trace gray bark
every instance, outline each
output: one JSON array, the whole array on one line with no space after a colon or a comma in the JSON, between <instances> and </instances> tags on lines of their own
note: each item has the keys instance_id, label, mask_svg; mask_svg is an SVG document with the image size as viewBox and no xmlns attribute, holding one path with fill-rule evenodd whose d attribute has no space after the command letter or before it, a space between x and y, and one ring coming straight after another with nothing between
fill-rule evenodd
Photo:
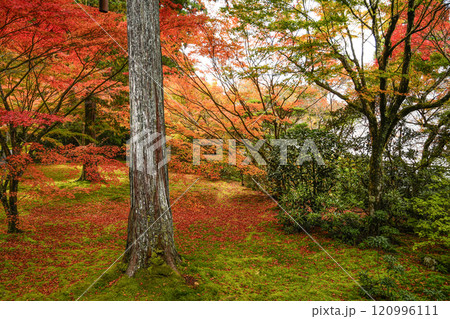
<instances>
[{"instance_id":1,"label":"gray bark","mask_svg":"<svg viewBox=\"0 0 450 319\"><path fill-rule=\"evenodd\" d=\"M179 257L174 244L173 233L172 213L170 208L167 165L158 166L166 157L166 150L164 146L153 150L149 147L152 143L146 138L154 134L161 134L160 137L165 135L162 60L160 40L159 13L159 0L127 0L130 93L130 131L131 135L130 152L131 163L129 172L130 178L131 204L128 225L127 249L124 261L128 263L127 275L133 276L138 269L149 267L150 257L161 256L170 267L175 270ZM144 133L144 139L140 138Z\"/></svg>"}]
</instances>

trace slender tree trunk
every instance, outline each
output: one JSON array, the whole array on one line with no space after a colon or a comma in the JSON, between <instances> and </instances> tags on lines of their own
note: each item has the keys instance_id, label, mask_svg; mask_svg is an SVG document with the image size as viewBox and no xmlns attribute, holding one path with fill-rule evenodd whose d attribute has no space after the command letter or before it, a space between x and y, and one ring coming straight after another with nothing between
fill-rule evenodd
<instances>
[{"instance_id":1,"label":"slender tree trunk","mask_svg":"<svg viewBox=\"0 0 450 319\"><path fill-rule=\"evenodd\" d=\"M373 215L375 211L381 209L382 180L383 171L382 171L384 144L380 139L376 137L372 137L372 150L369 165L369 184L368 188L369 202L369 214Z\"/></svg>"},{"instance_id":2,"label":"slender tree trunk","mask_svg":"<svg viewBox=\"0 0 450 319\"><path fill-rule=\"evenodd\" d=\"M22 176L23 172L19 167L14 165L14 161L13 163L9 163L12 167L12 169L6 168L10 171L4 175L6 175L1 186L0 192L1 200L7 219L8 226L7 233L20 233L19 224L19 214L17 205L18 201L19 179ZM10 123L9 136L10 148L8 145L4 145L3 151L5 156L5 160L8 161L7 158L10 155L19 155L18 148L16 143L17 139L17 132L15 127Z\"/></svg>"},{"instance_id":3,"label":"slender tree trunk","mask_svg":"<svg viewBox=\"0 0 450 319\"><path fill-rule=\"evenodd\" d=\"M8 221L8 233L16 233L20 232L19 228L18 227L19 218L17 203L17 195L18 191L19 181L15 179L12 179L10 183L9 209L9 213L10 215Z\"/></svg>"},{"instance_id":4,"label":"slender tree trunk","mask_svg":"<svg viewBox=\"0 0 450 319\"><path fill-rule=\"evenodd\" d=\"M172 215L169 202L168 174L167 165L159 165L166 157L166 151L164 146L151 148L154 137L165 138L162 61L160 41L159 14L159 0L127 0L127 9L129 60L130 92L130 118L131 128L130 157L131 161L130 170L131 207L129 216L127 246L124 261L128 263L127 275L133 276L138 269L148 267L150 258L157 255L161 256L174 271L180 258L174 245Z\"/></svg>"},{"instance_id":5,"label":"slender tree trunk","mask_svg":"<svg viewBox=\"0 0 450 319\"><path fill-rule=\"evenodd\" d=\"M96 136L95 128L96 112L96 106L95 101L91 98L87 98L84 104L85 108L84 121L84 134L95 140ZM98 172L98 167L96 163L83 163L82 171L80 176L79 181L97 181L100 179L100 175ZM83 136L82 143L85 146L90 143L93 141L86 142L86 140Z\"/></svg>"},{"instance_id":6,"label":"slender tree trunk","mask_svg":"<svg viewBox=\"0 0 450 319\"><path fill-rule=\"evenodd\" d=\"M9 209L8 210L8 217L7 215L8 224L7 233L20 233L21 231L18 227L18 222L19 222L17 206L14 207Z\"/></svg>"},{"instance_id":7,"label":"slender tree trunk","mask_svg":"<svg viewBox=\"0 0 450 319\"><path fill-rule=\"evenodd\" d=\"M18 191L19 181L11 178L9 180L9 195L2 194L1 201L7 217L7 224L8 222L7 231L9 233L20 233L21 231L18 226L19 222L19 217L17 203L17 195Z\"/></svg>"}]
</instances>

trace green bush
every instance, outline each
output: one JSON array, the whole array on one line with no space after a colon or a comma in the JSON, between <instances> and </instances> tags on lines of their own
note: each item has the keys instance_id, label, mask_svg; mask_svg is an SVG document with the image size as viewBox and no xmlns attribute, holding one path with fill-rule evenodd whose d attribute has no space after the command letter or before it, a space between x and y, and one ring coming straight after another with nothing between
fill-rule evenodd
<instances>
[{"instance_id":1,"label":"green bush","mask_svg":"<svg viewBox=\"0 0 450 319\"><path fill-rule=\"evenodd\" d=\"M418 261L420 262L428 268L435 271L438 271L445 274L450 273L450 256L448 256L447 251L446 249L439 254L436 254L422 253L418 255Z\"/></svg>"},{"instance_id":2,"label":"green bush","mask_svg":"<svg viewBox=\"0 0 450 319\"><path fill-rule=\"evenodd\" d=\"M450 248L450 200L450 179L442 178L434 184L428 187L429 192L427 192L423 198L413 198L412 202L414 210L418 212L421 218L416 227L416 233L425 240L415 244L414 249L440 245L444 246L446 248Z\"/></svg>"},{"instance_id":3,"label":"green bush","mask_svg":"<svg viewBox=\"0 0 450 319\"><path fill-rule=\"evenodd\" d=\"M366 158L362 156L358 156L348 153L341 155L338 159L335 180L335 184L333 190L333 195L341 201L347 208L351 209L357 207L361 208L368 206L368 189L367 191L368 179L367 168L368 164Z\"/></svg>"},{"instance_id":4,"label":"green bush","mask_svg":"<svg viewBox=\"0 0 450 319\"><path fill-rule=\"evenodd\" d=\"M364 233L364 222L360 215L350 211L347 212L327 214L325 219L322 223L323 229L327 231L330 236L343 242L352 244L356 244L360 242L361 238Z\"/></svg>"},{"instance_id":5,"label":"green bush","mask_svg":"<svg viewBox=\"0 0 450 319\"><path fill-rule=\"evenodd\" d=\"M297 146L287 146L287 154L286 163L282 163L281 150L279 146L274 147L268 156L267 174L268 180L272 182L272 193L279 197L287 194L294 191L302 196L296 196L300 201L297 206L307 206L313 211L320 209L322 197L321 195L330 193L335 184L336 178L337 160L341 151L336 136L323 130L315 129L310 129L303 125L298 125L288 131L282 138L286 140L297 140ZM318 154L309 147L305 147L305 145L316 146ZM303 155L301 152L304 146L309 153ZM316 161L319 157L322 161L320 162ZM300 164L298 161L299 157L301 160ZM308 144L311 142L315 144Z\"/></svg>"},{"instance_id":6,"label":"green bush","mask_svg":"<svg viewBox=\"0 0 450 319\"><path fill-rule=\"evenodd\" d=\"M335 182L336 171L339 148L336 136L323 130L310 129L303 125L297 125L286 133L282 139L297 140L297 146L288 146L286 164L281 161L281 151L279 146L275 146L268 156L267 177L272 186L272 193L280 200L280 204L284 207L291 217L282 212L278 216L279 222L290 232L294 231L309 230L321 224L321 217L329 205L329 201ZM302 149L306 145L306 141L313 142L317 148L319 155L312 149L308 148L308 154L302 154ZM303 161L302 163L296 162L300 157ZM303 160L308 156L309 160ZM319 157L321 161L317 162Z\"/></svg>"},{"instance_id":7,"label":"green bush","mask_svg":"<svg viewBox=\"0 0 450 319\"><path fill-rule=\"evenodd\" d=\"M364 206L367 195L367 190L365 186L366 168L367 164L364 158L345 153L345 147L340 144L337 137L331 133L323 130L310 129L302 125L298 125L287 132L283 137L284 139L297 140L298 147L288 146L286 164L280 161L281 151L279 146L274 147L268 157L267 177L273 186L272 191L278 198L281 204L291 216L287 216L283 211L278 216L279 221L289 232L313 229L315 227L322 227L332 237L349 244L358 244L370 235L382 235L392 239L399 231L388 223L393 217L384 211L378 211L372 216L364 217L350 211L358 207ZM301 152L301 147L306 139L314 141L325 165L321 165L315 160L306 161L300 165L296 162ZM397 201L395 196L391 196L393 203ZM310 158L314 160L314 155L311 150Z\"/></svg>"},{"instance_id":8,"label":"green bush","mask_svg":"<svg viewBox=\"0 0 450 319\"><path fill-rule=\"evenodd\" d=\"M389 252L394 250L389 238L388 238L384 236L369 236L358 246L363 249L367 248L371 248L375 249L379 251L385 251Z\"/></svg>"},{"instance_id":9,"label":"green bush","mask_svg":"<svg viewBox=\"0 0 450 319\"><path fill-rule=\"evenodd\" d=\"M388 189L383 192L382 197L383 206L386 213L385 218L390 222L388 223L397 227L401 226L404 227L406 222L410 215L411 211L411 207L410 203L402 194L398 189Z\"/></svg>"},{"instance_id":10,"label":"green bush","mask_svg":"<svg viewBox=\"0 0 450 319\"><path fill-rule=\"evenodd\" d=\"M386 255L383 259L386 265L385 271L372 275L366 271L360 272L358 276L359 282L364 290L377 300L390 300L411 301L416 300L416 296L409 291L402 289L400 285L402 284L406 285L407 283L404 277L405 271L404 267L400 264L394 256L390 255ZM364 296L363 291L359 290Z\"/></svg>"}]
</instances>

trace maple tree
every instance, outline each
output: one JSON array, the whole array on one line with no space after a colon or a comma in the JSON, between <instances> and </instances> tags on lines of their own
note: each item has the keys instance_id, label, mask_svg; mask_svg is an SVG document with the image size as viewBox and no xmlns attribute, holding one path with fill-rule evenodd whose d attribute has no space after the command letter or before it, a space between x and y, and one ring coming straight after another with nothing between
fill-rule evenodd
<instances>
[{"instance_id":1,"label":"maple tree","mask_svg":"<svg viewBox=\"0 0 450 319\"><path fill-rule=\"evenodd\" d=\"M450 98L449 81L449 43L445 35L448 31L448 6L441 1L429 0L410 0L405 2L372 0L368 1L322 1L289 3L283 0L271 0L264 4L254 0L234 1L230 11L244 22L261 30L278 34L283 44L270 47L290 60L289 68L295 70L308 81L317 85L340 99L350 109L360 114L367 126L370 135L369 190L369 211L372 215L376 210L381 208L383 157L386 146L393 137L393 133L400 121L420 110L445 108ZM367 60L368 48L372 44L374 48L374 59Z\"/></svg>"},{"instance_id":2,"label":"maple tree","mask_svg":"<svg viewBox=\"0 0 450 319\"><path fill-rule=\"evenodd\" d=\"M88 99L94 95L106 98L122 88L122 84L114 80L115 75L122 73L126 64L113 67L107 61L112 60L120 53L112 47L114 40L109 37L105 37L103 32L85 12L89 12L118 38L124 40L124 24L119 15L97 16L97 12L88 7L81 7L71 1L63 0L25 2L21 1L0 1L0 38L1 51L0 66L0 98L2 107L0 111L1 125L0 133L1 153L4 159L0 190L2 204L8 218L8 232L18 232L18 210L17 203L20 181L26 169L33 161L37 143L53 143L48 134L60 124L71 120L73 112Z\"/></svg>"},{"instance_id":3,"label":"maple tree","mask_svg":"<svg viewBox=\"0 0 450 319\"><path fill-rule=\"evenodd\" d=\"M201 167L188 165L192 160L191 142L195 139L221 139L228 154L233 153L226 140L233 139L237 142L236 168L241 174L257 176L265 172L253 160L250 166L243 162L248 154L243 140L248 140L254 143L262 139L272 138L278 139L294 124L307 119L309 110L325 110L327 106L326 91L299 80L294 74L287 72L278 73L272 69L274 65L286 65L289 61L278 53L261 50L278 42L278 38L252 28L248 28L229 15L224 14L207 20L191 29L184 41L190 45L179 50L163 51L176 65L167 71L166 81L169 88L166 93L166 106L168 110L168 131L173 137L171 143L175 150L172 155L171 166L179 171L202 174L212 178L220 178L220 171L230 169L227 156L220 162L211 163L203 161ZM272 147L268 142L260 151L261 156L266 159L267 149Z\"/></svg>"}]
</instances>

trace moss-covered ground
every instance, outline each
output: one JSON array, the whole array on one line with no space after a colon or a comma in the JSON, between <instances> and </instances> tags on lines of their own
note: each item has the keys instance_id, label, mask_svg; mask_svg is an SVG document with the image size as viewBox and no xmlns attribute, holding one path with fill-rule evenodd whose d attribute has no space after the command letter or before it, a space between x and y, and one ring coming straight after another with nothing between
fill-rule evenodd
<instances>
[{"instance_id":1,"label":"moss-covered ground","mask_svg":"<svg viewBox=\"0 0 450 319\"><path fill-rule=\"evenodd\" d=\"M124 275L124 267L119 258L124 251L129 203L129 185L125 173L114 183L84 192L79 189L89 189L89 184L76 182L76 178L67 179L67 167L62 165L41 167L45 174L55 180L58 187L73 191L72 196L45 197L29 200L25 197L20 207L22 234L6 235L6 218L4 212L0 211L0 300L74 300L83 295L81 300L367 300L351 277L356 278L359 271L364 270L374 273L384 271L376 251L358 248L331 240L321 233L311 234L348 273L344 272L336 263L305 234L285 234L276 221L276 207L273 201L263 194L241 186L235 182L200 180L173 206L177 248L184 261L179 265L180 276L173 273L155 258L151 268L140 271L133 279ZM425 299L424 290L434 288L448 293L448 276L428 269L421 264L411 248L412 242L405 237L402 246L398 247L397 257L407 270L406 277L409 283L405 288ZM190 175L171 174L170 179L172 202L198 177ZM117 258L119 261L106 271Z\"/></svg>"}]
</instances>

